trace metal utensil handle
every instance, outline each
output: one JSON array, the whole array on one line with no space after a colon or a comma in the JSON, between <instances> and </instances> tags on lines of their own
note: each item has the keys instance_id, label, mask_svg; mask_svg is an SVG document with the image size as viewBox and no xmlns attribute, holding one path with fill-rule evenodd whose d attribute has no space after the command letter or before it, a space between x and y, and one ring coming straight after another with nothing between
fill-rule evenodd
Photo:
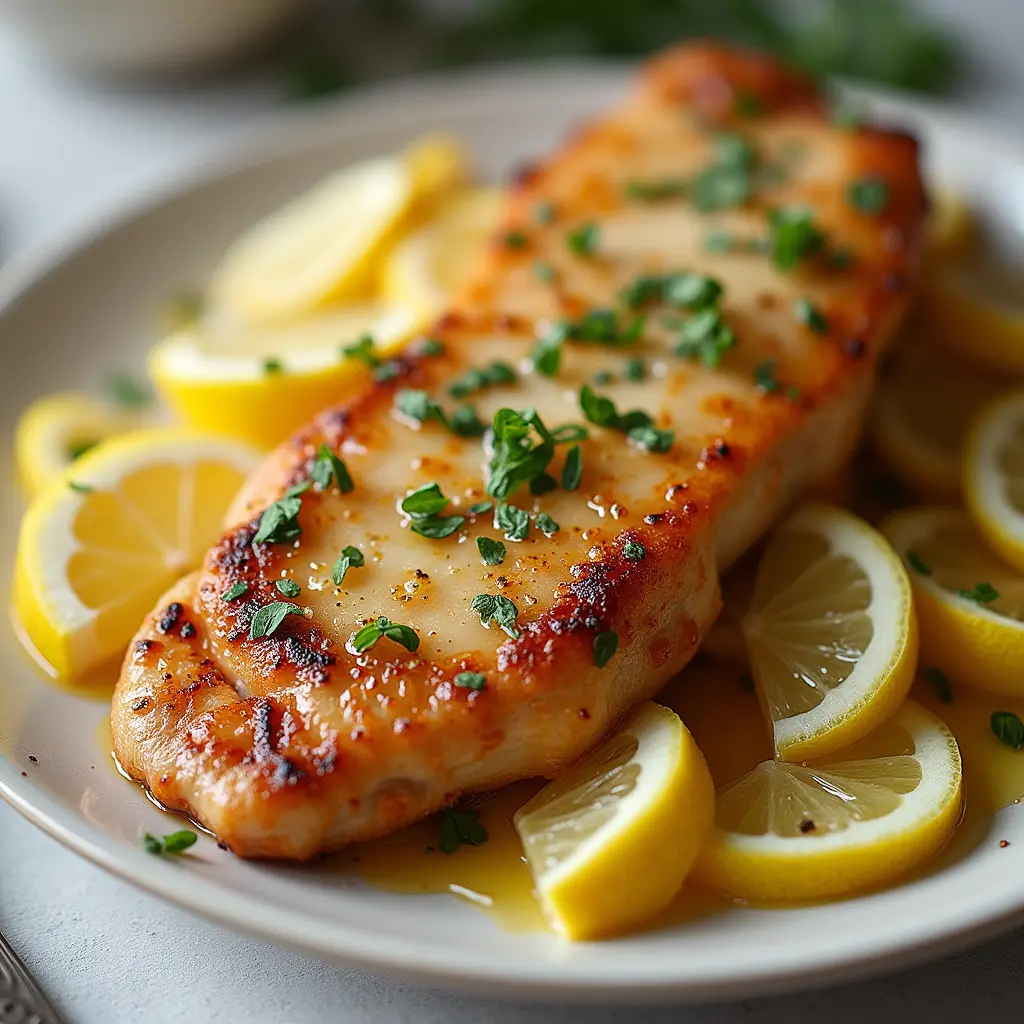
<instances>
[{"instance_id":1,"label":"metal utensil handle","mask_svg":"<svg viewBox=\"0 0 1024 1024\"><path fill-rule=\"evenodd\" d=\"M63 1024L3 935L0 932L0 1024Z\"/></svg>"}]
</instances>

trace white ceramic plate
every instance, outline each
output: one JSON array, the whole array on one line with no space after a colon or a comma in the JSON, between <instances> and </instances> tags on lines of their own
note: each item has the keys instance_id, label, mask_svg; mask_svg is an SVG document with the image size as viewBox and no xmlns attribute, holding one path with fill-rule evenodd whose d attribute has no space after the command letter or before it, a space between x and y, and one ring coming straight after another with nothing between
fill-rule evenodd
<instances>
[{"instance_id":1,"label":"white ceramic plate","mask_svg":"<svg viewBox=\"0 0 1024 1024\"><path fill-rule=\"evenodd\" d=\"M738 910L614 941L567 946L549 935L505 933L491 918L450 896L400 896L377 891L338 871L238 861L204 837L189 857L156 859L137 848L140 830L167 831L167 821L138 788L114 775L99 740L107 705L65 693L44 682L22 653L5 616L0 635L0 794L33 821L81 854L144 888L228 924L341 961L436 983L461 984L508 994L618 1000L731 998L842 978L923 958L1024 921L1024 813L1008 809L970 835L959 835L936 871L893 890L827 905L787 910ZM613 103L626 86L623 72L579 67L528 73L506 71L393 86L268 127L232 157L165 192L102 221L51 251L27 257L0 271L0 573L9 574L20 511L9 443L18 411L44 390L101 383L113 369L138 366L154 335L154 311L175 287L200 280L232 237L259 216L343 163L397 147L425 129L452 129L469 142L485 175L498 179L519 161L547 152L579 119ZM926 137L930 167L974 197L1011 242L1024 221L1024 160L996 137L984 137L936 110L886 100L888 112Z\"/></svg>"}]
</instances>

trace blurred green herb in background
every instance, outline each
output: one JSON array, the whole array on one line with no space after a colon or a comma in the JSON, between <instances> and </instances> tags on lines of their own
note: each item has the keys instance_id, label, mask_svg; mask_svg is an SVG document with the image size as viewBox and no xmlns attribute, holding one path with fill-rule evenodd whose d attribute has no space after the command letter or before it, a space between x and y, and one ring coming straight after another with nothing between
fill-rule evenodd
<instances>
[{"instance_id":1,"label":"blurred green herb in background","mask_svg":"<svg viewBox=\"0 0 1024 1024\"><path fill-rule=\"evenodd\" d=\"M953 40L905 0L816 0L800 3L777 0L491 0L462 5L462 13L441 14L435 7L409 0L360 0L357 10L366 23L393 37L397 33L422 40L407 71L431 67L455 67L484 61L546 59L562 56L635 57L685 38L715 38L768 50L817 75L844 75L912 91L943 92L955 82L958 58ZM358 77L371 77L351 73L347 59L306 58L289 83L290 99L311 98L339 90ZM357 12L346 6L349 19Z\"/></svg>"}]
</instances>

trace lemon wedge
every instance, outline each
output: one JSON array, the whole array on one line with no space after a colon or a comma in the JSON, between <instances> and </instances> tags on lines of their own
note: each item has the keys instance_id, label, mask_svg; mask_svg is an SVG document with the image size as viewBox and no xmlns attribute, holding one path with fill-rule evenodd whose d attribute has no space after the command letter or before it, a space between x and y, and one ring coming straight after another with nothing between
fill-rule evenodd
<instances>
[{"instance_id":1,"label":"lemon wedge","mask_svg":"<svg viewBox=\"0 0 1024 1024\"><path fill-rule=\"evenodd\" d=\"M919 313L928 330L947 348L972 364L1002 373L1024 376L1024 306L1021 302L1020 272L990 259L979 258L940 263L926 274L922 283Z\"/></svg>"},{"instance_id":2,"label":"lemon wedge","mask_svg":"<svg viewBox=\"0 0 1024 1024\"><path fill-rule=\"evenodd\" d=\"M380 257L401 232L465 177L466 162L462 149L448 137L431 137L411 146L406 152L362 161L342 169L248 230L228 251L213 275L210 291L211 302L250 322L266 324L296 319L332 301L370 293Z\"/></svg>"},{"instance_id":3,"label":"lemon wedge","mask_svg":"<svg viewBox=\"0 0 1024 1024\"><path fill-rule=\"evenodd\" d=\"M969 511L988 544L1008 562L1019 570L1024 571L1024 392L1018 391L994 401L977 418L973 424L964 449L963 470L965 499Z\"/></svg>"},{"instance_id":4,"label":"lemon wedge","mask_svg":"<svg viewBox=\"0 0 1024 1024\"><path fill-rule=\"evenodd\" d=\"M937 666L957 682L993 693L1024 696L1024 577L993 554L986 546L966 513L953 509L915 508L893 514L883 525L884 532L909 567L921 636L921 652L926 664Z\"/></svg>"},{"instance_id":5,"label":"lemon wedge","mask_svg":"<svg viewBox=\"0 0 1024 1024\"><path fill-rule=\"evenodd\" d=\"M413 318L404 310L369 304L335 308L285 326L253 328L224 317L204 322L172 334L151 350L147 366L156 390L171 409L190 427L239 438L265 448L282 440L327 405L344 399L367 384L374 366L400 347L415 329Z\"/></svg>"},{"instance_id":6,"label":"lemon wedge","mask_svg":"<svg viewBox=\"0 0 1024 1024\"><path fill-rule=\"evenodd\" d=\"M789 762L827 755L865 736L894 711L906 697L916 672L918 638L909 580L900 560L882 535L852 514L831 506L811 505L798 512L774 534L761 560L750 608L742 626L758 692L772 728L776 755Z\"/></svg>"},{"instance_id":7,"label":"lemon wedge","mask_svg":"<svg viewBox=\"0 0 1024 1024\"><path fill-rule=\"evenodd\" d=\"M962 804L962 774L959 750L950 730L934 715L909 700L872 734L832 758L798 765L769 760L717 790L715 829L698 857L691 877L697 882L723 891L732 897L768 903L803 901L839 896L892 881L929 857L944 845L957 824Z\"/></svg>"},{"instance_id":8,"label":"lemon wedge","mask_svg":"<svg viewBox=\"0 0 1024 1024\"><path fill-rule=\"evenodd\" d=\"M910 346L898 355L892 368L881 381L876 393L870 424L872 442L886 466L917 494L926 499L941 502L958 500L961 486L961 452L969 423L980 407L999 390L999 382L993 376L974 369L943 351L923 343Z\"/></svg>"},{"instance_id":9,"label":"lemon wedge","mask_svg":"<svg viewBox=\"0 0 1024 1024\"><path fill-rule=\"evenodd\" d=\"M174 430L135 431L104 442L81 457L64 475L53 480L34 500L23 518L17 549L14 593L16 614L28 639L45 661L63 678L76 678L119 655L162 592L185 571L198 565L206 548L217 538L228 504L259 457L254 450L235 441Z\"/></svg>"},{"instance_id":10,"label":"lemon wedge","mask_svg":"<svg viewBox=\"0 0 1024 1024\"><path fill-rule=\"evenodd\" d=\"M440 210L436 218L401 241L384 262L381 273L380 294L385 301L411 311L420 322L428 322L443 311L451 291L467 272L497 225L503 194L499 189L479 188L456 196Z\"/></svg>"},{"instance_id":11,"label":"lemon wedge","mask_svg":"<svg viewBox=\"0 0 1024 1024\"><path fill-rule=\"evenodd\" d=\"M616 734L546 787L518 811L513 821L523 844L544 914L555 931L570 939L589 939L626 930L666 907L679 890L713 822L714 787L704 759L685 726L671 710L653 703L643 704Z\"/></svg>"},{"instance_id":12,"label":"lemon wedge","mask_svg":"<svg viewBox=\"0 0 1024 1024\"><path fill-rule=\"evenodd\" d=\"M33 402L21 415L16 428L15 447L19 478L30 495L36 494L88 450L107 438L144 426L153 419L150 411L127 407L110 399L84 392L59 392L48 394Z\"/></svg>"}]
</instances>

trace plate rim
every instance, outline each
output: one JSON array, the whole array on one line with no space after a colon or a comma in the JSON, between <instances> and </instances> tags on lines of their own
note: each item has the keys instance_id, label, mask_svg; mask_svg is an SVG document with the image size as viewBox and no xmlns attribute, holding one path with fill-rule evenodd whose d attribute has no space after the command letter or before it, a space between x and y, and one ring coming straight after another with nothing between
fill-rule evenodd
<instances>
[{"instance_id":1,"label":"plate rim","mask_svg":"<svg viewBox=\"0 0 1024 1024\"><path fill-rule=\"evenodd\" d=\"M936 914L927 923L892 927L870 947L838 953L823 946L817 958L784 968L767 956L763 966L737 977L724 971L699 978L662 972L657 976L602 978L566 971L565 960L552 959L536 966L518 965L514 974L487 958L457 959L442 945L427 949L417 940L376 939L379 949L368 945L368 933L347 925L328 926L297 911L255 916L251 899L210 879L190 874L187 886L181 886L180 866L123 844L20 774L19 767L0 754L0 798L72 851L143 890L216 922L341 963L418 982L513 997L589 1001L645 1002L668 998L691 1001L740 998L851 980L891 967L908 966L996 934L1024 921L1024 882L1016 894L979 893L970 915ZM594 84L603 89L630 81L632 64L572 61L538 68L512 65L448 74L408 77L372 86L310 110L292 110L263 116L188 163L97 208L13 256L0 270L0 320L67 263L140 217L224 177L325 142L324 131L337 140L359 135L370 121L375 129L409 123L411 106L428 112L436 102L459 117L475 111L529 107L553 88ZM941 106L875 90L858 90L888 119L959 136L1024 163L1024 148L997 130Z\"/></svg>"}]
</instances>

